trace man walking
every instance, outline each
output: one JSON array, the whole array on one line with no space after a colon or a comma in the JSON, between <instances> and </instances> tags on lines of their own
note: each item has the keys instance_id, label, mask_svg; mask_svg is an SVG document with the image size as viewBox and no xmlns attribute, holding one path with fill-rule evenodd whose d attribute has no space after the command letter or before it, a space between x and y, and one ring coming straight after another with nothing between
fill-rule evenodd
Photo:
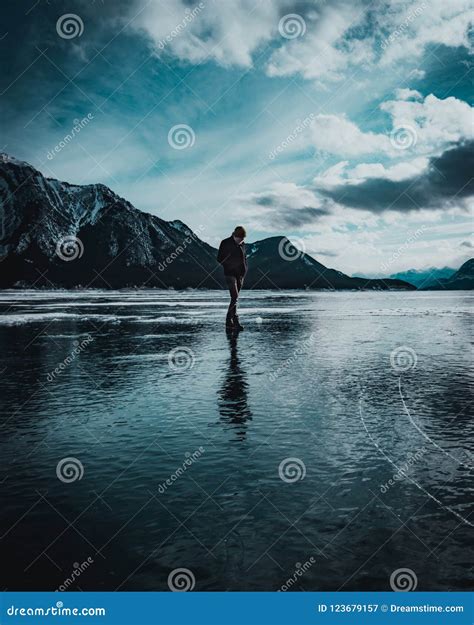
<instances>
[{"instance_id":1,"label":"man walking","mask_svg":"<svg viewBox=\"0 0 474 625\"><path fill-rule=\"evenodd\" d=\"M226 318L226 329L242 330L243 326L240 324L237 312L237 305L239 293L242 287L245 274L247 270L247 263L244 240L246 236L246 230L241 226L237 226L231 236L221 241L218 253L217 260L223 267L225 277L230 294L230 302Z\"/></svg>"}]
</instances>

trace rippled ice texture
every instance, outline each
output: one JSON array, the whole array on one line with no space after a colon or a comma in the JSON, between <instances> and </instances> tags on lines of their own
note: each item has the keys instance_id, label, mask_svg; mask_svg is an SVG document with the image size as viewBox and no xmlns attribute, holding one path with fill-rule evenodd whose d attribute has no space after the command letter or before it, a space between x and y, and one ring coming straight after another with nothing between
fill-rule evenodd
<instances>
[{"instance_id":1,"label":"rippled ice texture","mask_svg":"<svg viewBox=\"0 0 474 625\"><path fill-rule=\"evenodd\" d=\"M241 313L245 331L236 338L227 337L223 325L227 296L224 292L149 291L2 292L0 325L2 402L1 433L2 540L10 566L1 566L3 588L52 590L61 586L76 590L166 590L170 571L183 567L190 570L197 590L324 590L389 589L391 572L407 567L415 573L419 590L466 589L471 565L472 507L473 423L469 416L472 354L471 293L462 293L243 292ZM77 459L64 476L57 465L65 458ZM73 575L89 557L89 566Z\"/></svg>"}]
</instances>

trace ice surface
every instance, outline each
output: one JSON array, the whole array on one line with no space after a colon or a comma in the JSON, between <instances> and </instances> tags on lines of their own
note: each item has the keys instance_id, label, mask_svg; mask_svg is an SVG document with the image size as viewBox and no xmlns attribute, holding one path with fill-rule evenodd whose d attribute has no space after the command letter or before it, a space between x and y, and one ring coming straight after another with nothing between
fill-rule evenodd
<instances>
[{"instance_id":1,"label":"ice surface","mask_svg":"<svg viewBox=\"0 0 474 625\"><path fill-rule=\"evenodd\" d=\"M227 336L223 325L229 295L224 291L126 291L0 291L0 377L2 388L0 454L2 458L2 515L6 527L13 527L6 537L5 588L54 590L64 578L45 553L64 571L91 555L95 562L78 581L83 590L166 590L169 571L184 566L196 574L196 590L278 590L298 566L313 556L316 563L304 573L295 590L388 590L391 571L402 566L415 570L422 590L465 590L466 545L473 529L461 519L472 519L471 474L474 428L469 408L472 383L472 294L468 292L379 292L349 293L242 291L240 314L244 332ZM84 478L69 485L55 478L59 459L74 456L84 465ZM304 465L304 479L285 482L278 473L283 461L295 458ZM158 490L194 451L203 447L202 455L163 493ZM79 519L78 528L87 542L70 527L52 547L47 547L67 525L56 510L69 520ZM385 489L397 470L391 463L406 468L404 477Z\"/></svg>"}]
</instances>

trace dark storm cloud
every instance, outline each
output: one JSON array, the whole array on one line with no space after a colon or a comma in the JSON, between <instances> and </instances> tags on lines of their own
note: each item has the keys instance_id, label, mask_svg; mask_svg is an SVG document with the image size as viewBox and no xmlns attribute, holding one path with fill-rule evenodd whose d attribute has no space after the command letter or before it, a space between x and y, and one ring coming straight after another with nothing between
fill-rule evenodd
<instances>
[{"instance_id":1,"label":"dark storm cloud","mask_svg":"<svg viewBox=\"0 0 474 625\"><path fill-rule=\"evenodd\" d=\"M305 206L301 208L292 208L285 205L284 200L276 194L263 195L256 199L256 204L263 207L273 209L274 213L272 218L277 222L280 227L301 227L313 223L323 216L328 215L330 211L324 207Z\"/></svg>"},{"instance_id":2,"label":"dark storm cloud","mask_svg":"<svg viewBox=\"0 0 474 625\"><path fill-rule=\"evenodd\" d=\"M314 254L317 255L327 257L335 257L339 256L339 252L335 252L327 250L319 250Z\"/></svg>"},{"instance_id":3,"label":"dark storm cloud","mask_svg":"<svg viewBox=\"0 0 474 625\"><path fill-rule=\"evenodd\" d=\"M299 227L313 223L323 216L329 214L329 211L323 208L319 208L308 206L298 209L287 209L280 212L279 216L281 221L286 225L292 227Z\"/></svg>"},{"instance_id":4,"label":"dark storm cloud","mask_svg":"<svg viewBox=\"0 0 474 625\"><path fill-rule=\"evenodd\" d=\"M329 197L338 203L355 208L365 209L378 213L386 210L405 211L417 210L422 208L439 209L455 205L474 193L474 185L472 175L474 168L474 141L469 141L446 151L441 156L431 158L428 167L425 172L412 178L401 181L393 181L381 178L371 178L359 184L351 184L343 185L327 190L315 189L320 193Z\"/></svg>"}]
</instances>

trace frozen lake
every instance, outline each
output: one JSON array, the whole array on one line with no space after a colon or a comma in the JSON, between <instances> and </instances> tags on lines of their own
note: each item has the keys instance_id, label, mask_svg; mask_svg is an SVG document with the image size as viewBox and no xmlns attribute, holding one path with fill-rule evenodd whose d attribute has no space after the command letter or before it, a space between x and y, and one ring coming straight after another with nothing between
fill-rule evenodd
<instances>
[{"instance_id":1,"label":"frozen lake","mask_svg":"<svg viewBox=\"0 0 474 625\"><path fill-rule=\"evenodd\" d=\"M470 586L465 573L473 564L466 545L471 543L473 526L472 481L474 426L469 410L472 390L472 293L466 292L300 292L242 291L240 315L246 330L234 338L224 332L226 292L180 292L151 290L147 291L0 291L0 315L2 543L8 566L2 567L2 589L53 590L65 585L69 590L167 590L169 573L184 567L186 581L197 590L389 590L392 572L406 567L416 575L418 590L464 590Z\"/></svg>"}]
</instances>

